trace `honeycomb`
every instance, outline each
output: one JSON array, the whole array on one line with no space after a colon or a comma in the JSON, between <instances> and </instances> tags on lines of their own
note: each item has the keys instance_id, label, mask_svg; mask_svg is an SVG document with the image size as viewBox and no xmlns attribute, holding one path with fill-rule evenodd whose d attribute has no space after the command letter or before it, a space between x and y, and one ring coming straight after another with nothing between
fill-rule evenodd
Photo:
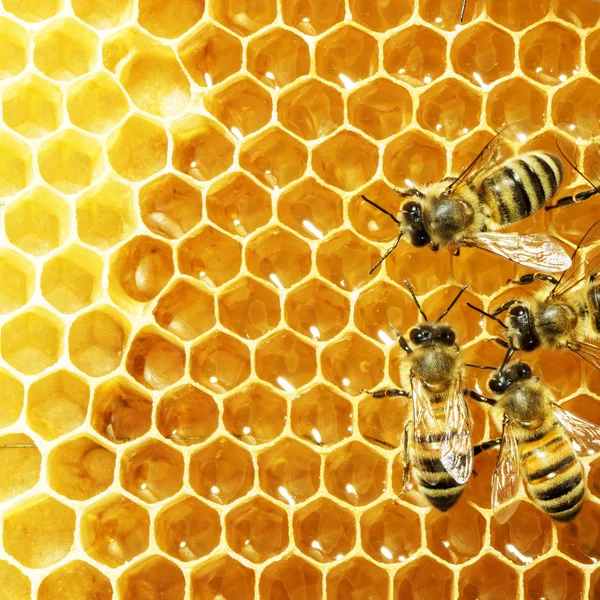
<instances>
[{"instance_id":1,"label":"honeycomb","mask_svg":"<svg viewBox=\"0 0 600 600\"><path fill-rule=\"evenodd\" d=\"M0 190L2 222L0 252L0 595L7 600L313 600L600 599L600 457L587 459L589 498L573 523L555 524L525 498L514 516L502 526L490 514L490 478L497 454L484 452L475 459L476 476L450 513L430 511L415 492L395 502L403 478L398 446L408 403L365 396L360 390L399 385L400 353L390 321L402 332L417 322L417 311L401 281L411 280L427 312L439 313L464 282L471 286L450 316L470 362L498 364L502 350L482 340L498 332L467 309L465 300L489 310L513 295L504 282L522 272L516 265L465 248L459 257L401 245L371 277L368 271L396 236L395 224L359 199L363 192L394 212L400 203L392 188L429 182L460 171L502 125L527 118L535 128L528 147L555 150L556 124L568 122L592 136L600 134L600 2L592 0L468 0L464 25L458 24L462 0L0 0ZM565 406L600 424L600 374L574 356L539 352L530 359ZM515 229L522 232L549 230L568 244L574 245L599 210L599 199L563 210L538 214ZM472 406L475 442L498 435L482 406ZM486 373L469 373L466 384L482 392ZM565 194L582 187L574 172L567 173ZM582 167L585 146L571 141Z\"/></svg>"}]
</instances>

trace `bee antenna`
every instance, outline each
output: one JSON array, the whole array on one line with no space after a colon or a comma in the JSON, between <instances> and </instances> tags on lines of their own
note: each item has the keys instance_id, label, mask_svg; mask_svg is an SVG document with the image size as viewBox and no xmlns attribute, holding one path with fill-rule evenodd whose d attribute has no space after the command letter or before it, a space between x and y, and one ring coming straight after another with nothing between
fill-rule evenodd
<instances>
[{"instance_id":1,"label":"bee antenna","mask_svg":"<svg viewBox=\"0 0 600 600\"><path fill-rule=\"evenodd\" d=\"M467 289L468 285L465 285L458 293L447 308L437 320L436 322L440 322L446 316L457 302L462 294Z\"/></svg>"},{"instance_id":2,"label":"bee antenna","mask_svg":"<svg viewBox=\"0 0 600 600\"><path fill-rule=\"evenodd\" d=\"M460 17L460 22L462 23L464 19L464 16L466 8L467 0L463 0L461 12Z\"/></svg>"},{"instance_id":3,"label":"bee antenna","mask_svg":"<svg viewBox=\"0 0 600 600\"><path fill-rule=\"evenodd\" d=\"M511 346L509 346L503 361L499 369L497 371L502 372L506 365L509 361L513 354L514 354L515 348Z\"/></svg>"},{"instance_id":4,"label":"bee antenna","mask_svg":"<svg viewBox=\"0 0 600 600\"><path fill-rule=\"evenodd\" d=\"M403 225L402 224L395 215L385 209L381 206L377 204L369 199L364 195L361 195L362 199L377 209L381 212L389 216L396 224L401 225Z\"/></svg>"},{"instance_id":5,"label":"bee antenna","mask_svg":"<svg viewBox=\"0 0 600 600\"><path fill-rule=\"evenodd\" d=\"M422 309L410 282L408 280L404 280L404 283L412 297L420 313L423 317L426 323L428 319L426 315Z\"/></svg>"},{"instance_id":6,"label":"bee antenna","mask_svg":"<svg viewBox=\"0 0 600 600\"><path fill-rule=\"evenodd\" d=\"M403 232L401 232L396 239L393 244L369 271L369 275L371 275L397 247L403 235Z\"/></svg>"},{"instance_id":7,"label":"bee antenna","mask_svg":"<svg viewBox=\"0 0 600 600\"><path fill-rule=\"evenodd\" d=\"M479 308L468 302L467 301L467 306L472 309L490 319L494 320L506 330L508 327L499 319L495 316L491 314L486 312L482 309Z\"/></svg>"},{"instance_id":8,"label":"bee antenna","mask_svg":"<svg viewBox=\"0 0 600 600\"><path fill-rule=\"evenodd\" d=\"M468 363L464 363L466 364L463 366L469 367L487 370L496 370L496 367L492 366L480 365Z\"/></svg>"}]
</instances>

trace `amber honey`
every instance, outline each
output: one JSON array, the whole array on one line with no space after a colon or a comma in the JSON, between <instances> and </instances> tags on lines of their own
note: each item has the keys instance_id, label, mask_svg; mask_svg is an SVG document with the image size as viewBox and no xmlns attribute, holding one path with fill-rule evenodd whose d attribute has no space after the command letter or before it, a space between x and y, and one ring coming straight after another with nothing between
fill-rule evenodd
<instances>
[{"instance_id":1,"label":"amber honey","mask_svg":"<svg viewBox=\"0 0 600 600\"><path fill-rule=\"evenodd\" d=\"M527 118L535 129L525 148L555 151L555 125L568 121L589 137L600 134L600 3L589 0L468 0L464 25L459 24L461 0L104 0L2 0L0 10L0 194L2 229L0 248L0 595L7 600L477 600L600 599L600 458L586 460L589 494L581 514L571 523L555 525L526 498L508 524L500 525L490 514L490 481L496 454L477 456L474 477L457 505L446 514L431 511L414 491L394 503L404 475L398 447L409 405L365 396L361 389L397 385L402 356L392 326L403 331L416 322L417 311L401 282L410 278L428 315L439 313L464 282L471 285L464 299L489 310L511 297L504 283L522 271L512 264L465 248L459 258L402 245L372 276L368 272L397 234L392 222L360 200L364 192L392 212L400 205L392 187L423 184L461 171L502 125ZM530 359L561 401L580 416L600 423L600 375L575 357L541 352ZM576 243L598 211L598 199L565 210L539 214L516 228L522 232L549 230L568 244ZM461 301L450 317L470 362L497 364L503 352L482 340L497 330L476 318ZM473 407L475 443L497 434L481 405ZM591 159L573 139L567 142L583 168ZM468 384L483 390L486 372L468 373ZM582 185L575 172L566 171L565 190Z\"/></svg>"}]
</instances>

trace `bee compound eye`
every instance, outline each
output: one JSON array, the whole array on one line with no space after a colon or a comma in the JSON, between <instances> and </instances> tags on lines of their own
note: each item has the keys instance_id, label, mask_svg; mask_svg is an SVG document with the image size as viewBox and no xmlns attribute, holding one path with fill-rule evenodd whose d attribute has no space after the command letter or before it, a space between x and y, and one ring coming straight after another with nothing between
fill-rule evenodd
<instances>
[{"instance_id":1,"label":"bee compound eye","mask_svg":"<svg viewBox=\"0 0 600 600\"><path fill-rule=\"evenodd\" d=\"M417 344L421 342L422 340L422 333L424 333L420 330L415 328L411 330L409 335L410 339L412 342Z\"/></svg>"}]
</instances>

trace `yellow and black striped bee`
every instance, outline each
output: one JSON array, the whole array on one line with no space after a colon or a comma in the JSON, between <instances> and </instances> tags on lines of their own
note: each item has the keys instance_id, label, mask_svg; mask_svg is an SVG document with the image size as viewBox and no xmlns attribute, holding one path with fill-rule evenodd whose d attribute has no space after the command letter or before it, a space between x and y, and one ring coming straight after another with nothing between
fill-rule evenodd
<instances>
[{"instance_id":1,"label":"yellow and black striped bee","mask_svg":"<svg viewBox=\"0 0 600 600\"><path fill-rule=\"evenodd\" d=\"M401 495L409 489L411 466L420 491L435 508L445 512L452 507L459 497L472 471L473 451L471 439L471 420L467 402L463 393L462 382L463 363L454 330L447 324L442 322L467 287L463 287L441 316L434 322L430 322L421 307L409 282L404 281L425 321L409 331L409 342L402 335L398 334L399 345L408 355L401 368L402 389L386 389L369 392L375 397L412 397L413 417L405 425L403 440L404 480Z\"/></svg>"},{"instance_id":2,"label":"yellow and black striped bee","mask_svg":"<svg viewBox=\"0 0 600 600\"><path fill-rule=\"evenodd\" d=\"M564 271L570 264L569 258L562 247L545 234L520 235L515 233L502 233L498 231L531 215L552 199L562 183L563 167L561 159L551 153L535 152L515 156L503 162L498 161L514 133L518 140L520 123L503 128L483 149L467 168L457 177L447 178L419 189L394 190L405 199L397 216L384 209L363 195L364 200L393 219L398 226L399 233L392 246L370 271L376 269L397 246L404 235L413 246L422 247L428 245L434 250L442 248L456 249L462 246L477 247L538 271L551 273Z\"/></svg>"},{"instance_id":3,"label":"yellow and black striped bee","mask_svg":"<svg viewBox=\"0 0 600 600\"><path fill-rule=\"evenodd\" d=\"M578 513L584 500L585 485L584 470L578 456L588 456L600 451L600 427L578 417L556 404L548 387L533 375L529 365L520 361L507 363L506 358L503 365L491 375L488 381L488 387L495 397L487 398L471 391L471 397L492 405L491 415L497 426L502 428L502 438L482 443L474 449L474 454L498 445L500 449L492 481L492 505L497 519L503 523L512 515L518 503L514 502L517 495L522 474L531 497L551 518L562 521L570 520Z\"/></svg>"}]
</instances>

